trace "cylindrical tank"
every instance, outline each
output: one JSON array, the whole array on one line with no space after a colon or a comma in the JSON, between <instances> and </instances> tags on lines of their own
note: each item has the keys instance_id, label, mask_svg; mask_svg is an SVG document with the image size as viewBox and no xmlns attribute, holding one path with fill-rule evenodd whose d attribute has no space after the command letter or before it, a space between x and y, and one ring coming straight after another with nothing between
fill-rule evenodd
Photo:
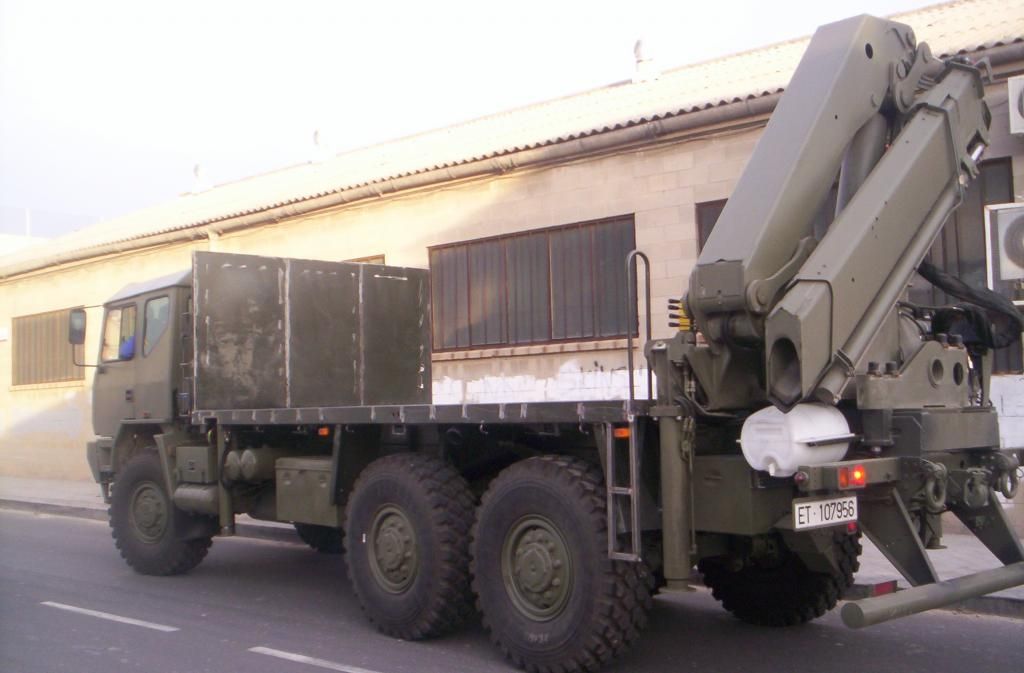
<instances>
[{"instance_id":1,"label":"cylindrical tank","mask_svg":"<svg viewBox=\"0 0 1024 673\"><path fill-rule=\"evenodd\" d=\"M232 450L225 455L224 466L224 474L226 479L233 482L242 480L241 461L242 452L238 450Z\"/></svg>"},{"instance_id":2,"label":"cylindrical tank","mask_svg":"<svg viewBox=\"0 0 1024 673\"><path fill-rule=\"evenodd\" d=\"M216 515L218 511L218 493L216 485L202 484L181 484L174 490L173 499L175 506L184 511L206 515Z\"/></svg>"},{"instance_id":3,"label":"cylindrical tank","mask_svg":"<svg viewBox=\"0 0 1024 673\"><path fill-rule=\"evenodd\" d=\"M742 428L740 442L744 456L753 469L764 471L775 477L785 477L793 475L801 465L814 465L838 461L842 459L848 449L850 438L849 425L841 412L834 407L822 404L811 403L797 405L786 414L772 406L760 410L746 419Z\"/></svg>"},{"instance_id":4,"label":"cylindrical tank","mask_svg":"<svg viewBox=\"0 0 1024 673\"><path fill-rule=\"evenodd\" d=\"M240 460L240 468L243 480L252 482L273 480L275 473L275 464L277 459L290 454L284 449L265 446L260 448L251 448L243 450Z\"/></svg>"}]
</instances>

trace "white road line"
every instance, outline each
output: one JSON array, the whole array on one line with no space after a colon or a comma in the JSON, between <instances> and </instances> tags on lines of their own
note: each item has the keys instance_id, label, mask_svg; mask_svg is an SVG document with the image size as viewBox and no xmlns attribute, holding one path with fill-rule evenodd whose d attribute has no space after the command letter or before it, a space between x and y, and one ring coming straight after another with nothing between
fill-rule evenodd
<instances>
[{"instance_id":1,"label":"white road line","mask_svg":"<svg viewBox=\"0 0 1024 673\"><path fill-rule=\"evenodd\" d=\"M69 605L50 601L45 601L40 604L71 612L99 618L121 623L147 628L163 632L174 632L179 630L178 628L121 616L113 614Z\"/></svg>"},{"instance_id":2,"label":"white road line","mask_svg":"<svg viewBox=\"0 0 1024 673\"><path fill-rule=\"evenodd\" d=\"M315 658L300 654L278 650L261 646L251 648L247 651L251 652L276 657L282 659L314 666L343 673L379 673L378 671L340 664L326 660Z\"/></svg>"}]
</instances>

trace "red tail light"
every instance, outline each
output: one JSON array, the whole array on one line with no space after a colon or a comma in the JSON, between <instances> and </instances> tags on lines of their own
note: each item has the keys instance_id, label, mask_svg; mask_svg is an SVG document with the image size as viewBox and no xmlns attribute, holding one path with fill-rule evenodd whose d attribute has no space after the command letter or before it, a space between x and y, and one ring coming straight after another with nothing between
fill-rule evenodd
<instances>
[{"instance_id":1,"label":"red tail light","mask_svg":"<svg viewBox=\"0 0 1024 673\"><path fill-rule=\"evenodd\" d=\"M866 468L862 465L856 465L852 467L843 467L838 470L838 485L840 489L857 488L863 488L867 482Z\"/></svg>"}]
</instances>

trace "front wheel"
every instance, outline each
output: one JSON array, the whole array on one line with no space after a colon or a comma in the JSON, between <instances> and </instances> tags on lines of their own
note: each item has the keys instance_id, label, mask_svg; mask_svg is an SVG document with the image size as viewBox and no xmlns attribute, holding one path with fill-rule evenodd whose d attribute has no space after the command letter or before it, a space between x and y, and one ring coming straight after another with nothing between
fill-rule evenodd
<instances>
[{"instance_id":1,"label":"front wheel","mask_svg":"<svg viewBox=\"0 0 1024 673\"><path fill-rule=\"evenodd\" d=\"M570 670L593 671L625 651L645 626L651 600L643 564L612 561L608 557L605 499L600 471L585 461L557 456L542 456L521 461L504 470L492 483L479 508L472 541L474 586L485 625L493 640L513 663L530 671L542 673Z\"/></svg>"},{"instance_id":2,"label":"front wheel","mask_svg":"<svg viewBox=\"0 0 1024 673\"><path fill-rule=\"evenodd\" d=\"M192 516L175 507L165 488L162 469L156 452L147 451L130 458L114 482L108 516L116 546L127 563L137 572L148 575L172 575L185 573L197 566L206 555L213 537L203 535L189 539L181 539L183 532L196 528Z\"/></svg>"}]
</instances>

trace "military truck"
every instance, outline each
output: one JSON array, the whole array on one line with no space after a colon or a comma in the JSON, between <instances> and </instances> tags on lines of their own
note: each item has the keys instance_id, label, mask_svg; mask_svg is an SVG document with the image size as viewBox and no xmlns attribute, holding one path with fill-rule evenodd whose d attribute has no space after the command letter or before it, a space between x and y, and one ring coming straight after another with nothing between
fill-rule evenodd
<instances>
[{"instance_id":1,"label":"military truck","mask_svg":"<svg viewBox=\"0 0 1024 673\"><path fill-rule=\"evenodd\" d=\"M988 397L993 349L1021 335L1020 313L994 294L969 287L921 263L941 227L961 200L987 142L990 115L983 98L984 63L935 59L907 25L861 16L819 28L693 270L687 294L674 304L679 330L670 338L652 339L646 322L647 381L632 381L626 400L438 405L431 402L430 293L426 270L196 251L189 271L127 288L107 302L94 393L95 440L87 446L88 461L108 503L115 542L126 562L140 573L162 575L188 572L204 558L214 537L233 534L237 515L293 523L301 539L321 552L343 552L354 592L370 620L385 634L414 640L449 633L477 610L497 646L517 665L532 671L594 670L629 648L643 628L653 591L689 590L697 569L722 605L742 620L771 627L803 623L830 611L853 581L864 532L914 588L844 605L842 619L857 628L1024 582L1024 552L999 503L1018 489L1021 450L999 449L998 417ZM936 574L926 550L939 549L945 512L952 512L1005 565L997 570L944 582ZM915 269L960 303L942 307L914 305L905 293ZM811 230L818 205L838 183L836 214L825 232ZM636 251L627 258L631 311L636 311L638 267L646 258ZM72 313L71 342L84 342L85 312ZM632 378L634 342L627 348Z\"/></svg>"}]
</instances>

